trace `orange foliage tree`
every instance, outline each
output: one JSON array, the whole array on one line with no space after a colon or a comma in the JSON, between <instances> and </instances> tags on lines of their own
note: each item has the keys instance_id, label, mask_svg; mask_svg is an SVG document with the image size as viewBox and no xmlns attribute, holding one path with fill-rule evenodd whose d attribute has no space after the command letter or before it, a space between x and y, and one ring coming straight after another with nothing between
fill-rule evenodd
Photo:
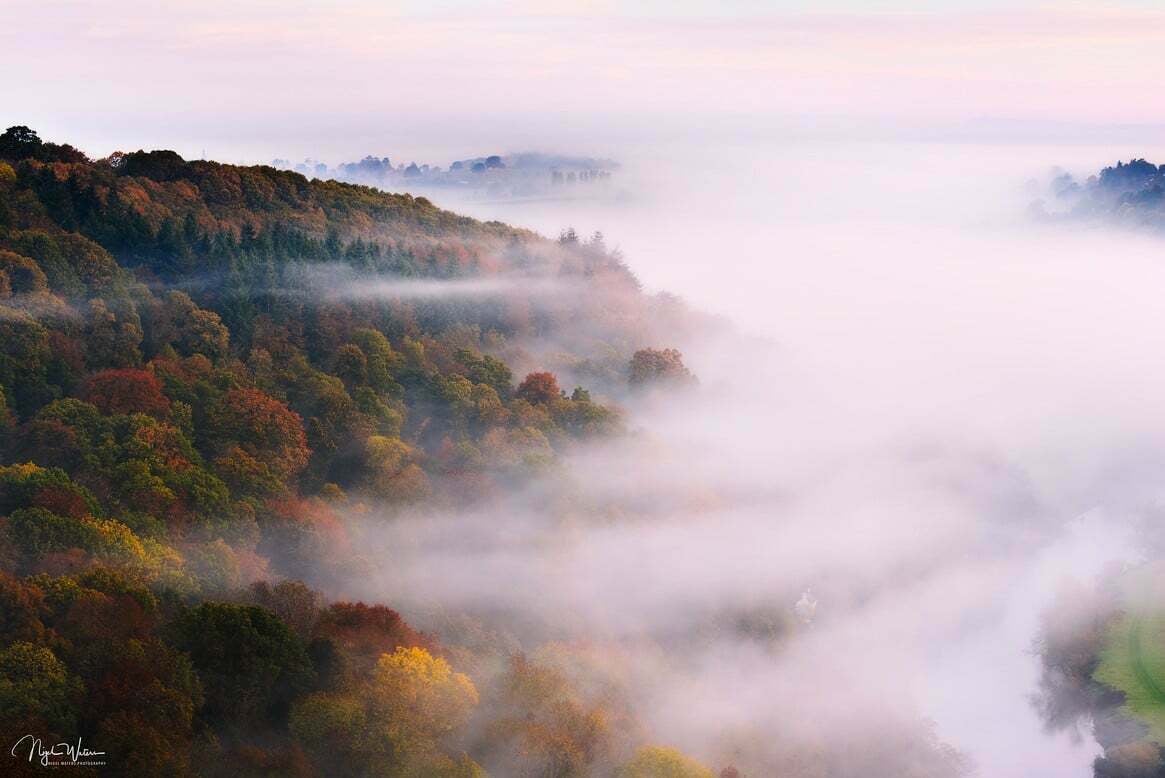
<instances>
[{"instance_id":1,"label":"orange foliage tree","mask_svg":"<svg viewBox=\"0 0 1165 778\"><path fill-rule=\"evenodd\" d=\"M161 383L152 372L140 369L124 368L104 370L89 377L84 383L81 390L81 398L95 406L105 414L120 414L143 413L161 418L167 415L170 403L163 393Z\"/></svg>"}]
</instances>

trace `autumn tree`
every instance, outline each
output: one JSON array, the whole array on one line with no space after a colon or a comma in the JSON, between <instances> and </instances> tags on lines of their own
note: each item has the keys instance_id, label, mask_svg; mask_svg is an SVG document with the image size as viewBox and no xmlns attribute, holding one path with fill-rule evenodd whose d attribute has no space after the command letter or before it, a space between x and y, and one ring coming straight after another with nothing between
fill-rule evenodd
<instances>
[{"instance_id":1,"label":"autumn tree","mask_svg":"<svg viewBox=\"0 0 1165 778\"><path fill-rule=\"evenodd\" d=\"M588 704L560 671L553 667L532 661L520 654L513 657L491 702L492 719L486 729L489 749L494 755L487 767L495 761L501 764L520 765L524 772L535 775L584 776L608 753L612 733L606 712L601 707Z\"/></svg>"},{"instance_id":2,"label":"autumn tree","mask_svg":"<svg viewBox=\"0 0 1165 778\"><path fill-rule=\"evenodd\" d=\"M527 375L518 386L515 392L516 396L535 405L552 403L562 397L562 392L553 373L547 372L535 372Z\"/></svg>"},{"instance_id":3,"label":"autumn tree","mask_svg":"<svg viewBox=\"0 0 1165 778\"><path fill-rule=\"evenodd\" d=\"M402 365L403 358L395 352L388 340L380 331L368 328L360 328L353 333L353 342L361 351L365 358L364 368L366 372L366 379L370 387L379 392L392 396L398 396L401 388L395 379L395 375Z\"/></svg>"},{"instance_id":4,"label":"autumn tree","mask_svg":"<svg viewBox=\"0 0 1165 778\"><path fill-rule=\"evenodd\" d=\"M159 354L167 345L183 356L201 354L215 361L228 354L230 341L229 332L218 313L199 307L188 294L180 291L170 291L160 300L152 299L143 311L143 322L146 326L146 343L150 355Z\"/></svg>"},{"instance_id":5,"label":"autumn tree","mask_svg":"<svg viewBox=\"0 0 1165 778\"><path fill-rule=\"evenodd\" d=\"M47 329L25 312L0 306L0 386L4 387L14 407L25 418L42 404L50 399L52 393L47 383L47 374L51 353Z\"/></svg>"},{"instance_id":6,"label":"autumn tree","mask_svg":"<svg viewBox=\"0 0 1165 778\"><path fill-rule=\"evenodd\" d=\"M34 507L49 509L61 515L77 518L98 513L98 502L89 490L73 481L66 472L57 468L45 468L31 462L0 466L0 514L9 514L17 509Z\"/></svg>"},{"instance_id":7,"label":"autumn tree","mask_svg":"<svg viewBox=\"0 0 1165 778\"><path fill-rule=\"evenodd\" d=\"M300 416L278 400L257 389L239 388L226 392L210 414L207 435L215 449L226 456L237 450L266 470L274 477L281 480L291 477L304 468L310 455Z\"/></svg>"},{"instance_id":8,"label":"autumn tree","mask_svg":"<svg viewBox=\"0 0 1165 778\"><path fill-rule=\"evenodd\" d=\"M331 564L340 564L349 552L349 536L344 523L328 503L318 498L309 499L297 498L286 493L267 500L256 516L262 535L257 550L266 556L280 561L280 570L286 575L302 577L315 575L320 579Z\"/></svg>"},{"instance_id":9,"label":"autumn tree","mask_svg":"<svg viewBox=\"0 0 1165 778\"><path fill-rule=\"evenodd\" d=\"M391 503L415 502L428 495L430 487L428 479L418 462L418 452L407 443L397 438L375 435L366 439L364 465L366 476L366 482L369 492L376 497Z\"/></svg>"},{"instance_id":10,"label":"autumn tree","mask_svg":"<svg viewBox=\"0 0 1165 778\"><path fill-rule=\"evenodd\" d=\"M388 773L393 758L389 740L371 731L365 703L357 694L318 692L297 700L290 714L289 728L297 743L308 752L320 769L326 769L339 778L360 778L364 776Z\"/></svg>"},{"instance_id":11,"label":"autumn tree","mask_svg":"<svg viewBox=\"0 0 1165 778\"><path fill-rule=\"evenodd\" d=\"M48 727L49 731L44 736L54 733L60 735L70 734L75 730L76 708L82 689L78 680L49 648L26 642L15 642L0 652L0 730L10 733L21 726L34 727L33 731L40 735L35 726Z\"/></svg>"},{"instance_id":12,"label":"autumn tree","mask_svg":"<svg viewBox=\"0 0 1165 778\"><path fill-rule=\"evenodd\" d=\"M163 393L161 383L151 371L132 368L102 370L92 375L83 383L80 394L83 400L92 404L106 414L121 414L142 413L161 418L168 414L170 403Z\"/></svg>"},{"instance_id":13,"label":"autumn tree","mask_svg":"<svg viewBox=\"0 0 1165 778\"><path fill-rule=\"evenodd\" d=\"M7 573L0 572L0 646L21 641L36 643L40 642L46 637L46 627L43 620L48 614L43 591L38 587L25 582Z\"/></svg>"},{"instance_id":14,"label":"autumn tree","mask_svg":"<svg viewBox=\"0 0 1165 778\"><path fill-rule=\"evenodd\" d=\"M466 756L457 757L445 752L445 741L452 732L464 725L478 700L476 689L468 677L453 670L443 658L435 657L422 648L403 648L382 655L361 687L344 693L322 692L306 696L295 705L290 716L290 729L295 738L322 766L338 775L429 776L456 778L484 778L484 772ZM337 761L337 753L345 757Z\"/></svg>"},{"instance_id":15,"label":"autumn tree","mask_svg":"<svg viewBox=\"0 0 1165 778\"><path fill-rule=\"evenodd\" d=\"M477 222L440 210L426 199L305 178L292 172L184 160L172 151L117 153L95 164L71 147L44 142L27 127L0 135L0 253L0 456L0 516L0 740L23 731L91 738L117 757L110 769L127 776L373 775L415 778L483 778L483 768L460 750L483 733L482 759L544 775L611 774L624 745L612 746L611 699L599 704L550 667L519 662L487 689L492 702L471 727L477 689L450 664L484 670L496 658L441 646L383 603L330 603L295 577L341 592L372 565L351 515L437 498L443 506L469 505L547 466L570 439L617 431L618 415L579 388L566 398L551 372L532 373L517 387L502 354L521 360L533 337L564 335L552 362L595 378L597 394L618 381L625 322L638 322L633 301L616 302L601 293L578 310L550 310L536 299L383 301L330 294L333 267L347 265L366 277L472 277L511 269L598 279L617 264L598 240L557 244L494 222ZM585 315L596 328L572 327Z\"/></svg>"},{"instance_id":16,"label":"autumn tree","mask_svg":"<svg viewBox=\"0 0 1165 778\"><path fill-rule=\"evenodd\" d=\"M683 363L681 352L673 348L659 349L647 348L635 352L629 364L629 382L634 387L663 383L682 385L691 383L696 379Z\"/></svg>"},{"instance_id":17,"label":"autumn tree","mask_svg":"<svg viewBox=\"0 0 1165 778\"><path fill-rule=\"evenodd\" d=\"M659 746L647 746L640 749L631 760L622 766L617 773L617 778L716 778L713 771L676 749Z\"/></svg>"},{"instance_id":18,"label":"autumn tree","mask_svg":"<svg viewBox=\"0 0 1165 778\"><path fill-rule=\"evenodd\" d=\"M140 318L131 306L112 306L104 300L94 299L89 302L88 318L86 331L87 363L91 368L124 367L137 367L141 362L140 347L143 337Z\"/></svg>"},{"instance_id":19,"label":"autumn tree","mask_svg":"<svg viewBox=\"0 0 1165 778\"><path fill-rule=\"evenodd\" d=\"M393 652L400 648L418 647L435 652L438 644L434 638L411 627L398 612L384 605L359 602L338 602L330 605L320 613L314 632L315 640L314 647L318 649L329 645L330 673L342 685L368 676L381 655Z\"/></svg>"},{"instance_id":20,"label":"autumn tree","mask_svg":"<svg viewBox=\"0 0 1165 778\"><path fill-rule=\"evenodd\" d=\"M309 587L301 581L293 580L286 580L273 584L263 581L256 582L249 588L249 598L257 605L273 612L299 636L304 639L309 638L313 631L319 618L323 603L323 596Z\"/></svg>"},{"instance_id":21,"label":"autumn tree","mask_svg":"<svg viewBox=\"0 0 1165 778\"><path fill-rule=\"evenodd\" d=\"M404 764L427 761L440 753L441 741L464 723L478 702L477 690L467 676L454 671L446 661L419 647L401 647L391 654L382 655L373 671L369 691L369 714L390 742L395 761Z\"/></svg>"},{"instance_id":22,"label":"autumn tree","mask_svg":"<svg viewBox=\"0 0 1165 778\"><path fill-rule=\"evenodd\" d=\"M0 274L4 280L4 287L9 293L3 296L37 294L47 292L48 284L45 274L35 260L7 250L0 250Z\"/></svg>"},{"instance_id":23,"label":"autumn tree","mask_svg":"<svg viewBox=\"0 0 1165 778\"><path fill-rule=\"evenodd\" d=\"M368 377L368 361L366 356L359 346L350 343L344 345L338 350L334 359L333 368L334 373L350 387L366 384Z\"/></svg>"}]
</instances>

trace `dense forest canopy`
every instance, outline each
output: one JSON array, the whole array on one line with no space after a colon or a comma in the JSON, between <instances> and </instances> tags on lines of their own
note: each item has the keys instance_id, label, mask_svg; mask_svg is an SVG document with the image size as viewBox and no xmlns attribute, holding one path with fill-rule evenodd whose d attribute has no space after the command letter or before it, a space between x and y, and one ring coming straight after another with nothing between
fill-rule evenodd
<instances>
[{"instance_id":1,"label":"dense forest canopy","mask_svg":"<svg viewBox=\"0 0 1165 778\"><path fill-rule=\"evenodd\" d=\"M480 624L464 645L415 629L387 603L347 601L344 584L368 565L350 521L422 504L454 509L484 502L554 466L565 450L624 429L620 397L694 381L675 348L654 348L659 333L682 331L683 310L669 297L649 297L599 234L584 240L568 230L557 240L448 213L422 198L305 177L295 172L185 160L172 151L135 151L92 160L74 147L43 141L26 126L0 134L0 741L13 742L30 731L49 744L84 737L118 775L297 775L410 776L547 775L706 776L711 771L678 751L650 744L619 701L594 696L572 680L570 656L533 658ZM5 774L40 771L35 759L6 761Z\"/></svg>"}]
</instances>

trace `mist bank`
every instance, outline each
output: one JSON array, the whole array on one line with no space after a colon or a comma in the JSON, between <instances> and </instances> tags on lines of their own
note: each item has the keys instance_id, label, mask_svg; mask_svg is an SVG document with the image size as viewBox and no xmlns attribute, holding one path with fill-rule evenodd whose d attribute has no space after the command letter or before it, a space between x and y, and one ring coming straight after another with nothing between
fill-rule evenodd
<instances>
[{"instance_id":1,"label":"mist bank","mask_svg":"<svg viewBox=\"0 0 1165 778\"><path fill-rule=\"evenodd\" d=\"M938 736L960 750L984 775L1090 774L1096 743L1045 733L1043 719L1029 704L1040 671L1030 652L1041 614L1065 579L1093 576L1111 560L1135 561L1141 553L1134 529L1161 496L1163 421L1154 401L1165 387L1155 356L1165 345L1154 292L1165 280L1155 237L1094 225L1040 223L1029 218L1027 182L1061 165L1087 172L1130 154L1128 147L1016 147L808 144L779 149L750 145L634 160L626 168L641 196L621 205L458 205L480 216L500 216L550 232L566 225L602 229L648 286L678 290L698 305L728 315L754 337L679 344L702 381L698 396L634 411L645 449L632 453L606 448L578 460L586 495L618 503L608 522L583 521L531 498L467 522L473 529L451 540L457 520L431 517L394 524L387 543L412 550L417 561L386 575L383 584L402 596L434 586L421 569L449 571L441 595L470 609L503 610L526 635L569 637L590 630L683 657L656 688L678 693L640 699L665 730L688 737L726 710L710 700L753 700L742 719L774 721L770 735L792 728L782 704L749 696L749 689L821 672L845 673L844 688L868 690L867 722L890 700L905 720L934 719ZM750 638L723 626L750 623L740 611L780 624L782 650L751 665L730 694L720 675ZM811 630L796 624L793 605L807 587L820 604ZM732 637L706 640L700 625L716 624ZM814 706L816 688L793 694L798 706ZM695 176L715 159L721 176ZM717 738L695 738L710 753Z\"/></svg>"}]
</instances>

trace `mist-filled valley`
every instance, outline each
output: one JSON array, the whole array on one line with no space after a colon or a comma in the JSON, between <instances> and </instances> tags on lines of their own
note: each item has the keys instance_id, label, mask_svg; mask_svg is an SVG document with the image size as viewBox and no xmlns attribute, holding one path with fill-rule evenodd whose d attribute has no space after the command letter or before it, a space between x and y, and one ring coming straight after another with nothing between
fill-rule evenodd
<instances>
[{"instance_id":1,"label":"mist-filled valley","mask_svg":"<svg viewBox=\"0 0 1165 778\"><path fill-rule=\"evenodd\" d=\"M87 154L17 126L0 138L0 376L5 403L0 495L4 644L0 653L0 736L38 732L49 743L81 733L117 774L481 776L896 776L1159 775L1157 658L1158 623L1159 477L1165 457L1157 293L1165 276L1151 198L1063 199L1062 165L1082 181L1115 161L1154 156L1152 148L793 141L619 148L624 197L511 200L393 194L272 169L189 160L167 151ZM41 768L23 745L11 764L34 775ZM1118 218L1132 202L1144 219Z\"/></svg>"},{"instance_id":2,"label":"mist-filled valley","mask_svg":"<svg viewBox=\"0 0 1165 778\"><path fill-rule=\"evenodd\" d=\"M388 532L390 546L414 549L419 561L383 576L389 589L432 592L476 608L503 608L574 639L606 633L636 647L636 699L653 725L706 758L740 764L747 774L797 774L791 763L833 749L860 754L858 764L828 763L821 774L873 774L1091 775L1099 748L1084 713L1072 732L1050 725L1040 693L1042 626L1064 587L1092 585L1104 571L1140 563L1146 552L1144 530L1160 498L1162 419L1155 409L1164 384L1153 358L1165 345L1157 320L1161 242L1150 230L1093 220L1050 223L1031 217L1060 164L1084 178L1115 160L1150 154L1151 149L1014 145L793 143L665 152L625 165L634 195L624 202L448 203L479 216L530 225L551 234L569 224L584 233L599 228L651 288L666 289L733 322L727 333L683 341L684 360L702 379L697 392L631 406L638 441L579 456L585 494L636 517L563 532L555 512L514 506L502 528L490 514L479 517L467 537L459 518L406 523ZM807 589L818 605L809 625L798 622L795 604Z\"/></svg>"}]
</instances>

